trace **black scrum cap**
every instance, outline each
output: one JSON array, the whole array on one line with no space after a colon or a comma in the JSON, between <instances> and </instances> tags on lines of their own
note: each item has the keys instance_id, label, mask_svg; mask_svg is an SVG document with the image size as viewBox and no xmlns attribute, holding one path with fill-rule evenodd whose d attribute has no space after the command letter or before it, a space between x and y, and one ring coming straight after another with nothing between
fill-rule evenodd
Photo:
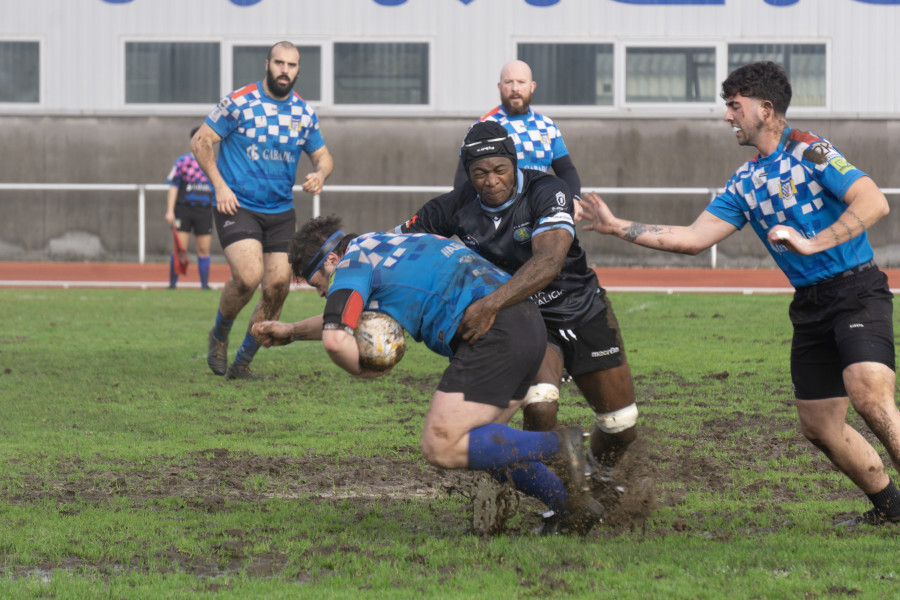
<instances>
[{"instance_id":1,"label":"black scrum cap","mask_svg":"<svg viewBox=\"0 0 900 600\"><path fill-rule=\"evenodd\" d=\"M514 142L504 127L495 121L476 122L466 134L461 150L461 157L464 168L467 174L471 164L482 158L500 156L508 158L512 161L514 169L517 165L516 150Z\"/></svg>"}]
</instances>

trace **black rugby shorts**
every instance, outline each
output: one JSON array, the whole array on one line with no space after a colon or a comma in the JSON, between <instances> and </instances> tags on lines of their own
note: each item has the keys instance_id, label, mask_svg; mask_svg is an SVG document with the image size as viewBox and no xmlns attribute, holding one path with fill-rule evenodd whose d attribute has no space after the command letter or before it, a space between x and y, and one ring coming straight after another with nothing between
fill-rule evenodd
<instances>
[{"instance_id":1,"label":"black rugby shorts","mask_svg":"<svg viewBox=\"0 0 900 600\"><path fill-rule=\"evenodd\" d=\"M294 209L275 214L261 213L242 208L238 208L236 215L226 215L214 209L216 229L222 249L240 240L249 239L254 239L260 242L264 253L279 252L288 252L291 240L296 228L296 217Z\"/></svg>"},{"instance_id":2,"label":"black rugby shorts","mask_svg":"<svg viewBox=\"0 0 900 600\"><path fill-rule=\"evenodd\" d=\"M461 340L452 342L454 354L449 367L445 371L437 389L446 393L463 393L466 401L476 402L505 408L509 406L509 401L523 399L536 376L546 350L546 340L545 327L539 310L533 302L529 300L500 310L491 329L472 346Z\"/></svg>"},{"instance_id":3,"label":"black rugby shorts","mask_svg":"<svg viewBox=\"0 0 900 600\"><path fill-rule=\"evenodd\" d=\"M847 365L859 362L879 362L895 370L895 355L892 316L893 309L892 296L885 273L874 267L849 276L838 276L816 285L798 288L790 306L790 315L794 330L791 352L791 375L796 397L802 401L847 396L842 374Z\"/></svg>"}]
</instances>

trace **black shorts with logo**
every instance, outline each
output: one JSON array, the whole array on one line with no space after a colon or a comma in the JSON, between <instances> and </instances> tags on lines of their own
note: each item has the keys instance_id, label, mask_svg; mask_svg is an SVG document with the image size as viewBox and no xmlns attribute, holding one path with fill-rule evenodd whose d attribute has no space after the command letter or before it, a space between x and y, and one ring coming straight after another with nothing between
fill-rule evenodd
<instances>
[{"instance_id":1,"label":"black shorts with logo","mask_svg":"<svg viewBox=\"0 0 900 600\"><path fill-rule=\"evenodd\" d=\"M189 233L193 232L196 236L203 235L211 235L213 219L211 206L207 204L191 202L179 202L174 205L175 222L175 226L178 231Z\"/></svg>"},{"instance_id":2,"label":"black shorts with logo","mask_svg":"<svg viewBox=\"0 0 900 600\"><path fill-rule=\"evenodd\" d=\"M573 376L610 369L625 364L626 360L624 345L618 323L612 308L611 301L606 296L604 309L584 324L572 329L547 329L547 342L562 355L566 372Z\"/></svg>"},{"instance_id":3,"label":"black shorts with logo","mask_svg":"<svg viewBox=\"0 0 900 600\"><path fill-rule=\"evenodd\" d=\"M531 301L527 301L499 310L491 329L472 346L456 337L451 343L454 353L450 365L445 371L437 389L446 393L464 393L465 400L504 408L509 406L509 401L523 399L536 376L546 350L545 327L538 307Z\"/></svg>"},{"instance_id":4,"label":"black shorts with logo","mask_svg":"<svg viewBox=\"0 0 900 600\"><path fill-rule=\"evenodd\" d=\"M843 371L848 365L859 362L879 362L895 370L895 354L892 317L893 299L886 275L871 261L833 278L812 286L797 288L790 306L790 317L795 329L791 351L791 374L796 397L802 401L847 396L843 380Z\"/></svg>"},{"instance_id":5,"label":"black shorts with logo","mask_svg":"<svg viewBox=\"0 0 900 600\"><path fill-rule=\"evenodd\" d=\"M278 252L288 252L291 240L296 228L296 214L293 208L285 212L272 214L257 212L242 208L238 208L236 215L227 215L214 210L216 229L222 249L233 243L246 239L254 239L262 243L263 253Z\"/></svg>"}]
</instances>

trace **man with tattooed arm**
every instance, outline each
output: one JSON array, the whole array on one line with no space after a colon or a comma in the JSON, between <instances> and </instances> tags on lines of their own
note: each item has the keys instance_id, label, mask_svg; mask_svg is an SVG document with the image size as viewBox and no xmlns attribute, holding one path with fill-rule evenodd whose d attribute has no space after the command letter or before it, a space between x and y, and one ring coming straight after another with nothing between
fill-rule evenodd
<instances>
[{"instance_id":1,"label":"man with tattooed arm","mask_svg":"<svg viewBox=\"0 0 900 600\"><path fill-rule=\"evenodd\" d=\"M740 145L756 147L760 154L737 170L724 189L690 226L646 225L617 218L596 194L587 194L582 202L589 229L651 248L694 255L716 244L749 223L796 289L789 311L794 330L791 352L791 373L801 432L872 501L872 509L838 526L877 525L900 522L900 495L873 446L845 420L850 404L885 447L896 469L900 467L900 414L895 404L895 356L892 320L892 294L885 274L876 266L866 230L890 212L886 198L871 178L848 162L826 139L789 127L784 119L793 92L784 69L772 62L758 62L738 68L723 82L721 95L726 105L725 118Z\"/></svg>"}]
</instances>

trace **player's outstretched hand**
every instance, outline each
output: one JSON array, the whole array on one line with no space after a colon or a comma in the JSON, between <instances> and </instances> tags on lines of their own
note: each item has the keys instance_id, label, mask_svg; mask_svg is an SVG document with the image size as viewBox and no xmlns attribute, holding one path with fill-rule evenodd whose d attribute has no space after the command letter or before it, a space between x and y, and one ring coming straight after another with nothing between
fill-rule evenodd
<instances>
[{"instance_id":1,"label":"player's outstretched hand","mask_svg":"<svg viewBox=\"0 0 900 600\"><path fill-rule=\"evenodd\" d=\"M584 211L581 201L581 197L576 194L573 198L573 219L574 223L579 223L583 219Z\"/></svg>"},{"instance_id":2,"label":"player's outstretched hand","mask_svg":"<svg viewBox=\"0 0 900 600\"><path fill-rule=\"evenodd\" d=\"M602 234L609 234L613 233L615 229L614 224L616 219L606 204L599 195L593 192L589 192L582 197L580 201L584 214L584 218L590 221L583 226L584 230L592 230Z\"/></svg>"},{"instance_id":3,"label":"player's outstretched hand","mask_svg":"<svg viewBox=\"0 0 900 600\"><path fill-rule=\"evenodd\" d=\"M280 346L288 344L293 341L293 324L276 321L263 321L253 325L250 332L252 336L256 338L264 347Z\"/></svg>"}]
</instances>

